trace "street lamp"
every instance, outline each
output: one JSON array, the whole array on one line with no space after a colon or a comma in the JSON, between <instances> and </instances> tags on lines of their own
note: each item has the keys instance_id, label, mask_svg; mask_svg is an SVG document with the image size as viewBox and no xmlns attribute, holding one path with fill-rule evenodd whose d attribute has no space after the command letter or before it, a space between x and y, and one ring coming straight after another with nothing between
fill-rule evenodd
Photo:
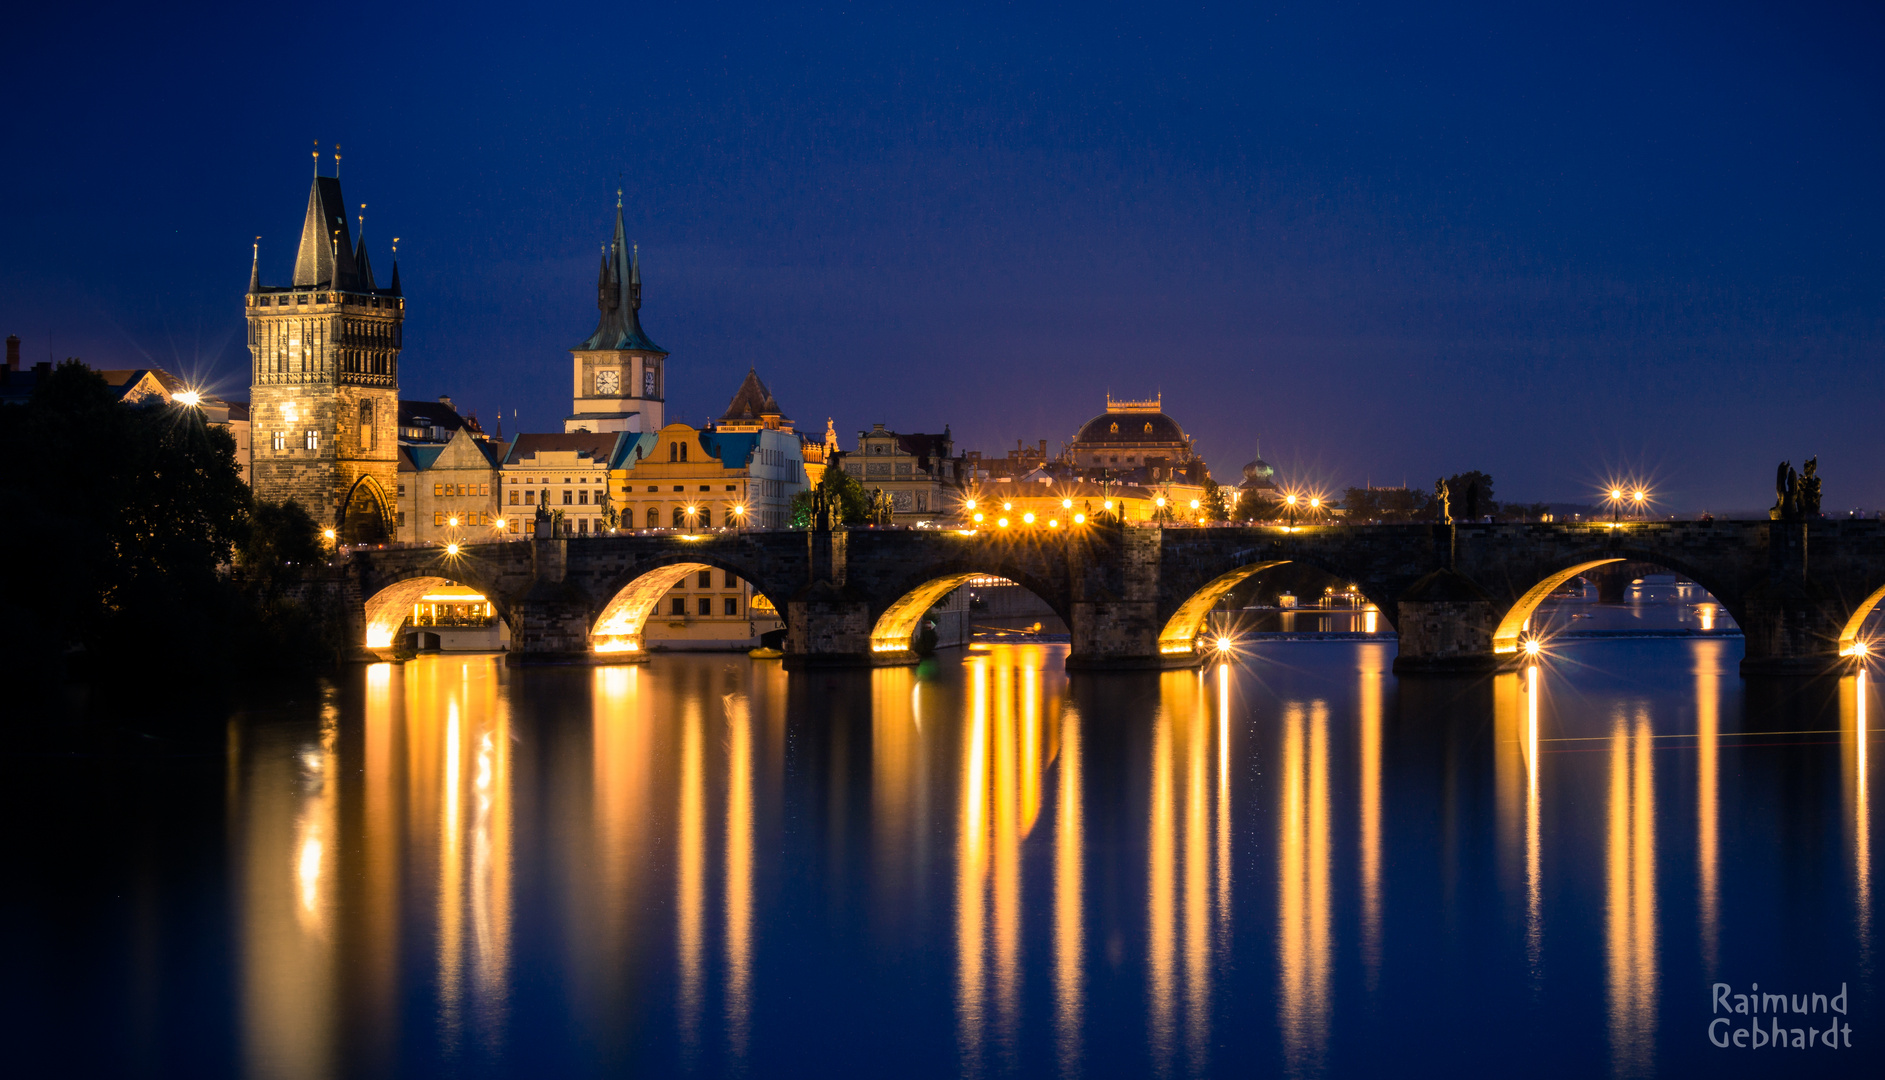
<instances>
[{"instance_id":1,"label":"street lamp","mask_svg":"<svg viewBox=\"0 0 1885 1080\"><path fill-rule=\"evenodd\" d=\"M183 391L173 395L173 401L188 407L196 407L200 405L202 398L199 392L193 389Z\"/></svg>"},{"instance_id":2,"label":"street lamp","mask_svg":"<svg viewBox=\"0 0 1885 1080\"><path fill-rule=\"evenodd\" d=\"M1637 515L1640 520L1644 517L1646 494L1640 487L1631 494L1635 505Z\"/></svg>"},{"instance_id":3,"label":"street lamp","mask_svg":"<svg viewBox=\"0 0 1885 1080\"><path fill-rule=\"evenodd\" d=\"M735 523L736 531L743 526L743 522L745 511L745 506L736 503L731 509L735 519Z\"/></svg>"},{"instance_id":4,"label":"street lamp","mask_svg":"<svg viewBox=\"0 0 1885 1080\"><path fill-rule=\"evenodd\" d=\"M690 505L685 508L685 513L690 531L697 526L699 508L694 505Z\"/></svg>"},{"instance_id":5,"label":"street lamp","mask_svg":"<svg viewBox=\"0 0 1885 1080\"><path fill-rule=\"evenodd\" d=\"M1613 521L1620 521L1620 510L1625 494L1621 488L1613 487L1609 493L1608 498L1613 507Z\"/></svg>"}]
</instances>

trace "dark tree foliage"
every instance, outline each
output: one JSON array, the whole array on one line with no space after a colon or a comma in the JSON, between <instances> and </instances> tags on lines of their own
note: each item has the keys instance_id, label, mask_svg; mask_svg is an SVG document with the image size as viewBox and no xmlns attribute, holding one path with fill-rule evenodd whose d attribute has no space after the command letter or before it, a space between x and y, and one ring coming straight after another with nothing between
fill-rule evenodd
<instances>
[{"instance_id":1,"label":"dark tree foliage","mask_svg":"<svg viewBox=\"0 0 1885 1080\"><path fill-rule=\"evenodd\" d=\"M1229 519L1229 510L1226 497L1221 486L1207 475L1203 483L1203 496L1201 502L1202 519L1208 522L1221 522Z\"/></svg>"},{"instance_id":2,"label":"dark tree foliage","mask_svg":"<svg viewBox=\"0 0 1885 1080\"><path fill-rule=\"evenodd\" d=\"M825 470L819 485L839 510L841 524L849 525L863 525L871 522L873 500L872 493L855 478L834 464ZM790 528L809 528L811 524L812 496L810 489L796 494L791 507Z\"/></svg>"},{"instance_id":3,"label":"dark tree foliage","mask_svg":"<svg viewBox=\"0 0 1885 1080\"><path fill-rule=\"evenodd\" d=\"M1493 480L1488 474L1475 470L1453 475L1446 479L1450 495L1452 514L1456 521L1470 521L1497 514L1498 505L1493 498Z\"/></svg>"},{"instance_id":4,"label":"dark tree foliage","mask_svg":"<svg viewBox=\"0 0 1885 1080\"><path fill-rule=\"evenodd\" d=\"M1390 523L1423 520L1431 517L1431 495L1427 492L1403 488L1348 488L1345 492L1343 502L1348 512L1347 517L1350 522L1381 522Z\"/></svg>"},{"instance_id":5,"label":"dark tree foliage","mask_svg":"<svg viewBox=\"0 0 1885 1080\"><path fill-rule=\"evenodd\" d=\"M225 429L206 425L199 410L170 404L122 404L101 375L71 360L44 377L29 404L0 407L0 453L9 464L0 474L0 496L12 515L0 536L0 645L15 662L45 681L81 674L100 686L131 686L157 678L172 686L204 674L320 659L318 618L301 612L289 634L258 600L261 591L279 608L292 584L277 563L285 558L305 566L319 557L318 534L304 512L293 529L274 524L272 535L260 539L251 529L250 494L237 469L235 441ZM240 548L248 572L238 581L231 559Z\"/></svg>"}]
</instances>

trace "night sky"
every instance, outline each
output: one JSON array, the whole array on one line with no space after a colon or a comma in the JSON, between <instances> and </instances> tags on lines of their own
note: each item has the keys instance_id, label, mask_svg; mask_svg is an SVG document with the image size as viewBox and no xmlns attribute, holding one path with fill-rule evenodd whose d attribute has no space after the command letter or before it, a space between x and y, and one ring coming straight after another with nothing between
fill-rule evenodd
<instances>
[{"instance_id":1,"label":"night sky","mask_svg":"<svg viewBox=\"0 0 1885 1080\"><path fill-rule=\"evenodd\" d=\"M618 5L578 7L39 6L13 11L6 34L0 332L21 335L27 361L76 355L101 368L160 365L247 395L241 298L257 233L265 283L286 284L306 201L313 140L343 146L342 179L383 279L395 234L408 306L402 396L444 395L507 432L557 430L570 406L569 348L593 329L596 266L620 182L645 275L644 327L670 354L669 417L696 423L720 413L750 363L804 430L833 418L847 448L860 427L955 431L959 447L995 452L1044 437L1056 451L1107 395L1163 397L1221 479L1234 479L1257 446L1285 475L1331 488L1485 469L1504 500L1585 500L1612 473L1647 476L1671 511L1764 509L1777 460L1821 455L1828 512L1885 506L1878 421L1885 388L1882 29L1878 8L1315 4L1291 10L1091 3L979 7Z\"/></svg>"}]
</instances>

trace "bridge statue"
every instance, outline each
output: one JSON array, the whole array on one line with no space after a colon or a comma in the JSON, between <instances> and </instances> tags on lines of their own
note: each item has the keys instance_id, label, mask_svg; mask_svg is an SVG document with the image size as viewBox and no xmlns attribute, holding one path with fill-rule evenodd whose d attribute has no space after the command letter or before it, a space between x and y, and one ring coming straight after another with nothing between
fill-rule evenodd
<instances>
[{"instance_id":1,"label":"bridge statue","mask_svg":"<svg viewBox=\"0 0 1885 1080\"><path fill-rule=\"evenodd\" d=\"M1434 491L1434 500L1439 522L1448 524L1452 523L1449 487L1445 479L1441 478L1436 480Z\"/></svg>"},{"instance_id":2,"label":"bridge statue","mask_svg":"<svg viewBox=\"0 0 1885 1080\"><path fill-rule=\"evenodd\" d=\"M1775 481L1776 502L1769 515L1771 520L1794 520L1797 516L1797 488L1798 480L1790 462L1784 461L1778 465Z\"/></svg>"}]
</instances>

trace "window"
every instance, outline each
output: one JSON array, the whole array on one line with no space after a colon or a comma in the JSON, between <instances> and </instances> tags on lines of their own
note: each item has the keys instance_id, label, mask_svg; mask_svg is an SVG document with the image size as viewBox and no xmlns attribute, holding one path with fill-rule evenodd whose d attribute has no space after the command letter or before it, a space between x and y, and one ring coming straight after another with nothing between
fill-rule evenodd
<instances>
[{"instance_id":1,"label":"window","mask_svg":"<svg viewBox=\"0 0 1885 1080\"><path fill-rule=\"evenodd\" d=\"M679 484L673 486L673 491L678 493L684 491L684 485L677 485Z\"/></svg>"},{"instance_id":2,"label":"window","mask_svg":"<svg viewBox=\"0 0 1885 1080\"><path fill-rule=\"evenodd\" d=\"M490 484L486 483L478 484L478 495L483 496L490 496Z\"/></svg>"},{"instance_id":3,"label":"window","mask_svg":"<svg viewBox=\"0 0 1885 1080\"><path fill-rule=\"evenodd\" d=\"M520 493L514 489L510 492L509 501L511 505L520 505Z\"/></svg>"},{"instance_id":4,"label":"window","mask_svg":"<svg viewBox=\"0 0 1885 1080\"><path fill-rule=\"evenodd\" d=\"M734 573L730 571L724 571L724 587L729 589L738 587L738 579Z\"/></svg>"},{"instance_id":5,"label":"window","mask_svg":"<svg viewBox=\"0 0 1885 1080\"><path fill-rule=\"evenodd\" d=\"M398 485L397 486L397 497L404 497L406 494L406 487L403 483Z\"/></svg>"},{"instance_id":6,"label":"window","mask_svg":"<svg viewBox=\"0 0 1885 1080\"><path fill-rule=\"evenodd\" d=\"M605 494L604 490L597 490L593 492L593 500L596 505L604 505L604 500Z\"/></svg>"},{"instance_id":7,"label":"window","mask_svg":"<svg viewBox=\"0 0 1885 1080\"><path fill-rule=\"evenodd\" d=\"M679 444L675 443L669 443L669 461L672 463L678 461Z\"/></svg>"},{"instance_id":8,"label":"window","mask_svg":"<svg viewBox=\"0 0 1885 1080\"><path fill-rule=\"evenodd\" d=\"M434 483L434 498L443 496L443 483Z\"/></svg>"},{"instance_id":9,"label":"window","mask_svg":"<svg viewBox=\"0 0 1885 1080\"><path fill-rule=\"evenodd\" d=\"M365 450L373 450L376 445L376 434L374 420L373 403L369 400L364 400L359 403L360 446Z\"/></svg>"},{"instance_id":10,"label":"window","mask_svg":"<svg viewBox=\"0 0 1885 1080\"><path fill-rule=\"evenodd\" d=\"M647 485L646 491L649 493L654 493L658 492L658 485Z\"/></svg>"},{"instance_id":11,"label":"window","mask_svg":"<svg viewBox=\"0 0 1885 1080\"><path fill-rule=\"evenodd\" d=\"M1119 433L1119 427L1116 421L1110 425L1110 433L1116 435Z\"/></svg>"},{"instance_id":12,"label":"window","mask_svg":"<svg viewBox=\"0 0 1885 1080\"><path fill-rule=\"evenodd\" d=\"M444 523L444 515L442 511L435 511L434 516L434 526L442 526Z\"/></svg>"},{"instance_id":13,"label":"window","mask_svg":"<svg viewBox=\"0 0 1885 1080\"><path fill-rule=\"evenodd\" d=\"M1153 431L1153 426L1150 422L1146 422L1143 429L1145 434L1150 435Z\"/></svg>"},{"instance_id":14,"label":"window","mask_svg":"<svg viewBox=\"0 0 1885 1080\"><path fill-rule=\"evenodd\" d=\"M697 579L699 588L706 589L711 588L712 574L712 570L703 570L698 572Z\"/></svg>"},{"instance_id":15,"label":"window","mask_svg":"<svg viewBox=\"0 0 1885 1080\"><path fill-rule=\"evenodd\" d=\"M686 602L684 598L676 597L671 600L670 609L671 615L683 617L686 615Z\"/></svg>"},{"instance_id":16,"label":"window","mask_svg":"<svg viewBox=\"0 0 1885 1080\"><path fill-rule=\"evenodd\" d=\"M562 484L567 485L571 483L570 478L566 477L562 479Z\"/></svg>"},{"instance_id":17,"label":"window","mask_svg":"<svg viewBox=\"0 0 1885 1080\"><path fill-rule=\"evenodd\" d=\"M725 490L730 492L737 490L737 485L733 484L725 484Z\"/></svg>"},{"instance_id":18,"label":"window","mask_svg":"<svg viewBox=\"0 0 1885 1080\"><path fill-rule=\"evenodd\" d=\"M577 501L579 505L589 505L589 493L586 489L581 491L577 492ZM566 502L568 501L567 497L568 493L566 492Z\"/></svg>"},{"instance_id":19,"label":"window","mask_svg":"<svg viewBox=\"0 0 1885 1080\"><path fill-rule=\"evenodd\" d=\"M676 529L681 529L685 527L684 510L680 507L675 507L672 512L672 527Z\"/></svg>"},{"instance_id":20,"label":"window","mask_svg":"<svg viewBox=\"0 0 1885 1080\"><path fill-rule=\"evenodd\" d=\"M534 505L537 500L536 493L532 490L525 490L524 495L525 503Z\"/></svg>"},{"instance_id":21,"label":"window","mask_svg":"<svg viewBox=\"0 0 1885 1080\"><path fill-rule=\"evenodd\" d=\"M316 452L319 448L319 432L315 429L306 429L304 433L304 439L305 449Z\"/></svg>"},{"instance_id":22,"label":"window","mask_svg":"<svg viewBox=\"0 0 1885 1080\"><path fill-rule=\"evenodd\" d=\"M567 488L562 491L562 505L573 505L573 492Z\"/></svg>"},{"instance_id":23,"label":"window","mask_svg":"<svg viewBox=\"0 0 1885 1080\"><path fill-rule=\"evenodd\" d=\"M578 531L580 534L587 535L589 531L589 518L578 519Z\"/></svg>"},{"instance_id":24,"label":"window","mask_svg":"<svg viewBox=\"0 0 1885 1080\"><path fill-rule=\"evenodd\" d=\"M698 599L698 614L704 617L711 616L712 612L712 598L708 597L702 597Z\"/></svg>"},{"instance_id":25,"label":"window","mask_svg":"<svg viewBox=\"0 0 1885 1080\"><path fill-rule=\"evenodd\" d=\"M724 615L731 617L738 616L739 612L739 600L735 597L726 597L724 600Z\"/></svg>"},{"instance_id":26,"label":"window","mask_svg":"<svg viewBox=\"0 0 1885 1080\"><path fill-rule=\"evenodd\" d=\"M285 432L281 431L272 431L271 445L273 450L280 451L285 449Z\"/></svg>"},{"instance_id":27,"label":"window","mask_svg":"<svg viewBox=\"0 0 1885 1080\"><path fill-rule=\"evenodd\" d=\"M659 527L659 514L657 508L651 506L646 513L646 527L652 529Z\"/></svg>"},{"instance_id":28,"label":"window","mask_svg":"<svg viewBox=\"0 0 1885 1080\"><path fill-rule=\"evenodd\" d=\"M711 486L707 484L700 484L699 487L699 491L704 492L708 492L711 490Z\"/></svg>"}]
</instances>

